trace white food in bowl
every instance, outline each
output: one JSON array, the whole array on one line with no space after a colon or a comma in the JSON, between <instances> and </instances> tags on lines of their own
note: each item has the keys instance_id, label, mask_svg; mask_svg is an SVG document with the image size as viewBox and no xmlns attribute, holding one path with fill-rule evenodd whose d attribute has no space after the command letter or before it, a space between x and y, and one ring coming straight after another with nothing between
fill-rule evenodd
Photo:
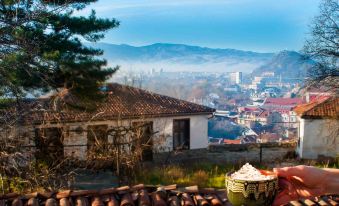
<instances>
[{"instance_id":1,"label":"white food in bowl","mask_svg":"<svg viewBox=\"0 0 339 206\"><path fill-rule=\"evenodd\" d=\"M241 167L241 169L231 174L231 178L233 179L249 181L255 181L270 180L274 178L274 176L268 176L261 174L261 172L254 167L248 163L247 163Z\"/></svg>"}]
</instances>

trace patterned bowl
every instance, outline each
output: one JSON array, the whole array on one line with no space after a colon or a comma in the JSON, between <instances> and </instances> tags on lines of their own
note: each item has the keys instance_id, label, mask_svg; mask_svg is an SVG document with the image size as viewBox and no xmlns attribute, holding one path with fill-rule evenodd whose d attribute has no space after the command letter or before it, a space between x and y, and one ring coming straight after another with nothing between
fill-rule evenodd
<instances>
[{"instance_id":1,"label":"patterned bowl","mask_svg":"<svg viewBox=\"0 0 339 206\"><path fill-rule=\"evenodd\" d=\"M272 204L276 194L278 190L278 177L271 172L262 170L261 171L262 174L272 176L273 178L269 180L255 181L243 180L239 180L231 178L231 175L234 171L226 174L225 182L227 193L228 199L233 206L239 206L243 205L250 206L257 206L261 205L263 206L267 206Z\"/></svg>"}]
</instances>

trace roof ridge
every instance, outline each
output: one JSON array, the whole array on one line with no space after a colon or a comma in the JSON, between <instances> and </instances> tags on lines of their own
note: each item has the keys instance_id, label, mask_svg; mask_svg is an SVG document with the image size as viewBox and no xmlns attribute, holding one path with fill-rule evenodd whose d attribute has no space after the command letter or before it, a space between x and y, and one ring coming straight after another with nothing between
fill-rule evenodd
<instances>
[{"instance_id":1,"label":"roof ridge","mask_svg":"<svg viewBox=\"0 0 339 206\"><path fill-rule=\"evenodd\" d=\"M137 90L148 93L149 94L158 96L163 97L169 98L173 100L187 102L185 103L193 104L199 106L206 107L204 108L209 108L209 107L192 102L185 100L177 98L162 94L159 94L155 92L148 90L140 88L134 87L129 85L119 84L121 83L117 83L113 82L115 83L111 83L109 84L114 84L124 87L126 87L133 90Z\"/></svg>"},{"instance_id":2,"label":"roof ridge","mask_svg":"<svg viewBox=\"0 0 339 206\"><path fill-rule=\"evenodd\" d=\"M141 117L145 118L154 117L175 116L196 115L203 115L212 114L215 110L213 108L184 100L160 94L143 89L117 83L106 84L105 92L108 98L107 98L102 102L89 105L94 107L86 107L89 106L80 100L72 98L68 99L67 105L61 105L57 112L59 118L51 116L49 117L41 116L42 112L33 112L32 115L25 117L25 122L29 123L34 122L38 123L42 121L48 121L52 122L59 121L71 122L76 121L85 121L92 116L98 121L105 120L111 120L123 118L130 118ZM42 103L42 108L46 109L50 107L51 103L48 98L44 100L38 99L33 99L30 103L26 103L22 106L27 109L33 108L35 104L31 103ZM78 110L73 105L78 105L83 106L82 110ZM68 112L71 108L73 112ZM64 113L60 112L62 111L67 111ZM100 113L100 115L96 115L96 113Z\"/></svg>"}]
</instances>

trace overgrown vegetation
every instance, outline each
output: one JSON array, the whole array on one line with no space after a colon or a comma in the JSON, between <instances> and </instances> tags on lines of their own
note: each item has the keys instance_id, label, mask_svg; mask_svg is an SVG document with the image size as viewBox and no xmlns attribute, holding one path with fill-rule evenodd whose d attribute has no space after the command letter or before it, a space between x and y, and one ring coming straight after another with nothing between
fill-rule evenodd
<instances>
[{"instance_id":1,"label":"overgrown vegetation","mask_svg":"<svg viewBox=\"0 0 339 206\"><path fill-rule=\"evenodd\" d=\"M90 127L87 131L90 137L88 142L81 146L88 148L85 156L75 154L79 145L72 150L73 154L64 155L64 149L62 143L63 134L67 132L72 132L80 133L82 129L73 131L69 131L67 127L49 127L41 124L42 128L28 129L24 125L20 127L18 132L17 128L18 120L12 121L7 121L0 129L0 193L17 192L21 193L39 190L52 191L63 189L71 188L74 182L76 173L80 169L85 169L95 171L106 169L112 170L119 180L128 179L135 177L140 168L143 159L146 158L151 144L150 139L153 135L148 122L139 122L139 124L128 126L117 126L113 128L103 127ZM124 181L123 184L128 184L132 181ZM154 145L159 142L153 140ZM35 133L34 137L29 135ZM161 138L156 139L161 142Z\"/></svg>"},{"instance_id":2,"label":"overgrown vegetation","mask_svg":"<svg viewBox=\"0 0 339 206\"><path fill-rule=\"evenodd\" d=\"M197 185L200 187L211 187L220 188L224 187L225 176L226 172L234 170L234 167L231 165L225 166L211 165L206 164L202 165L196 165L192 167L186 167L179 165L173 165L160 167L146 168L136 176L135 182L141 182L145 184L149 184L156 185L160 184L163 185L177 184L183 186Z\"/></svg>"},{"instance_id":3,"label":"overgrown vegetation","mask_svg":"<svg viewBox=\"0 0 339 206\"><path fill-rule=\"evenodd\" d=\"M224 188L225 182L225 173L232 171L237 170L243 165L237 164L225 164L223 165L204 162L191 165L180 165L178 164L174 165L162 166L147 168L143 170L136 176L135 183L140 183L156 185L160 184L161 185L177 184L180 186L185 186L198 185L199 187L203 187ZM256 167L263 169L268 167L256 165Z\"/></svg>"},{"instance_id":4,"label":"overgrown vegetation","mask_svg":"<svg viewBox=\"0 0 339 206\"><path fill-rule=\"evenodd\" d=\"M84 46L82 39L92 42L96 42L103 38L106 31L118 27L119 23L116 19L98 18L94 11L87 17L74 15L74 12L84 9L90 4L98 0L67 0L63 1L45 0L22 0L18 1L6 0L0 3L0 152L0 189L1 193L16 191L20 192L26 190L53 190L68 187L73 178L73 171L77 168L71 159L62 157L63 151L58 153L59 144L55 144L56 140L62 142L62 137L55 136L51 139L42 134L40 141L34 141L29 135L38 131L24 131L26 127L35 127L32 122L24 123L25 116L31 116L30 112L40 110L36 108L24 107L22 100L27 94L38 96L49 91L55 91L59 93L54 96L54 101L48 107L43 109L44 115L48 115L48 111L55 114L61 111L57 105L65 105L68 101L63 101L67 94L72 94L84 102L91 102L91 106L104 96L100 88L104 82L114 74L118 67L112 68L107 65L107 60L100 58L104 51ZM86 104L76 109L93 109ZM78 105L70 105L74 107Z\"/></svg>"},{"instance_id":5,"label":"overgrown vegetation","mask_svg":"<svg viewBox=\"0 0 339 206\"><path fill-rule=\"evenodd\" d=\"M176 184L180 186L189 186L196 185L207 188L211 187L216 188L225 188L225 176L228 172L237 170L242 166L239 164L230 164L222 165L207 163L198 163L200 164L189 165L172 165L157 167L146 168L137 175L135 179L135 184L140 183L156 185L165 185ZM339 157L334 162L324 161L325 162L309 161L303 162L295 160L291 160L290 165L298 165L302 164L315 166L321 168L335 168L339 169ZM282 167L285 165L278 163L270 165L255 165L256 168L271 170L275 167Z\"/></svg>"}]
</instances>

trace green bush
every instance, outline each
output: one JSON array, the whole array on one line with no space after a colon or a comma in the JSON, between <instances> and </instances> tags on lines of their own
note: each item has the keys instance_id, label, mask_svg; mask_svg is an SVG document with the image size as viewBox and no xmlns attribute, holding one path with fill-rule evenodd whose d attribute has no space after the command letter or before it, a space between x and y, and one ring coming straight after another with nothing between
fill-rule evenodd
<instances>
[{"instance_id":1,"label":"green bush","mask_svg":"<svg viewBox=\"0 0 339 206\"><path fill-rule=\"evenodd\" d=\"M7 177L4 177L0 178L0 185L1 193L6 193L13 192L22 193L28 186L28 182L23 179L19 177L10 177L12 178Z\"/></svg>"}]
</instances>

